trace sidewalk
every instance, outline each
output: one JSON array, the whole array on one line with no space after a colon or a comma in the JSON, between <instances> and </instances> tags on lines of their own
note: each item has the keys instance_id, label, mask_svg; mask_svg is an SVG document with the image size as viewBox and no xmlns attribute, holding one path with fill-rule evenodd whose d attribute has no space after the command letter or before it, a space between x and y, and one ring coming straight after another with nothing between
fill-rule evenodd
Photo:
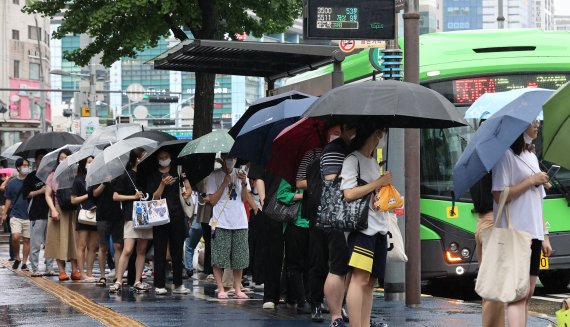
<instances>
[{"instance_id":1,"label":"sidewalk","mask_svg":"<svg viewBox=\"0 0 570 327\"><path fill-rule=\"evenodd\" d=\"M119 295L109 294L107 288L100 288L95 285L69 282L59 283L56 278L30 278L5 267L6 261L0 259L0 284L2 288L0 295L0 325L5 326L23 325L62 326L89 326L110 325L109 321L125 327L125 319L133 319L147 326L269 326L273 327L288 326L327 326L327 322L319 324L310 322L308 315L297 315L283 305L278 306L277 310L262 310L262 293L253 293L250 300L218 300L215 296L215 285L194 279L185 280L185 286L192 289L192 294L183 296L177 295L155 296L154 291L144 294L138 294L125 290ZM467 327L481 326L481 307L477 304L439 298L423 296L421 305L417 308L407 308L403 302L384 302L382 292L375 292L373 318L376 322L385 322L391 327L399 326L412 327L426 326L435 327L448 327L452 326ZM534 316L530 318L529 326L543 327L548 326L550 320ZM5 246L0 244L0 257L5 258ZM108 310L113 310L101 315L101 309Z\"/></svg>"}]
</instances>

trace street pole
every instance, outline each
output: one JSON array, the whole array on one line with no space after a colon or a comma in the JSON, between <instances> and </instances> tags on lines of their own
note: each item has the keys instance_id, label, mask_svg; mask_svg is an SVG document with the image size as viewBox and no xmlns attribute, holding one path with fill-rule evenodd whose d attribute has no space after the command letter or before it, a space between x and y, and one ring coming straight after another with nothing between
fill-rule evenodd
<instances>
[{"instance_id":1,"label":"street pole","mask_svg":"<svg viewBox=\"0 0 570 327\"><path fill-rule=\"evenodd\" d=\"M40 40L41 38L41 34L39 31L38 21L36 16L34 16L36 28L37 41L38 45L38 52L40 60L40 72L39 76L40 80L40 89L45 89L45 79L43 67L43 59ZM40 92L40 102L38 106L39 107L41 132L43 133L47 132L47 127L45 118L46 96L46 92Z\"/></svg>"},{"instance_id":2,"label":"street pole","mask_svg":"<svg viewBox=\"0 0 570 327\"><path fill-rule=\"evenodd\" d=\"M95 80L96 76L95 67L92 59L89 65L89 97L90 113L90 117L97 117L96 92L96 85Z\"/></svg>"},{"instance_id":3,"label":"street pole","mask_svg":"<svg viewBox=\"0 0 570 327\"><path fill-rule=\"evenodd\" d=\"M404 135L406 148L405 159L405 197L406 201L405 208L405 235L406 251L408 258L406 265L405 281L406 306L415 307L421 304L421 252L420 229L420 159L420 129L406 129ZM419 84L419 0L407 0L405 5L404 22L404 81Z\"/></svg>"},{"instance_id":4,"label":"street pole","mask_svg":"<svg viewBox=\"0 0 570 327\"><path fill-rule=\"evenodd\" d=\"M345 85L344 84L344 75L342 69L342 62L345 58L345 54L338 50L333 51L333 70L331 78L332 79L332 83L331 87L334 88Z\"/></svg>"},{"instance_id":5,"label":"street pole","mask_svg":"<svg viewBox=\"0 0 570 327\"><path fill-rule=\"evenodd\" d=\"M498 0L498 18L497 16L498 28L500 29L504 29L504 24L505 18L503 12L503 0Z\"/></svg>"}]
</instances>

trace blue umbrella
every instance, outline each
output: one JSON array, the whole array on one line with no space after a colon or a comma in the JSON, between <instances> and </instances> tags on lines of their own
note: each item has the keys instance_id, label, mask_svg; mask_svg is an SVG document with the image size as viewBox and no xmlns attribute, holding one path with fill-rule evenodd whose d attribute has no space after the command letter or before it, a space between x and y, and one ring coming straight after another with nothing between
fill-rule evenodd
<instances>
[{"instance_id":1,"label":"blue umbrella","mask_svg":"<svg viewBox=\"0 0 570 327\"><path fill-rule=\"evenodd\" d=\"M538 116L544 104L552 93L548 90L535 89L534 92L526 92L522 94L515 100L509 103L484 122L475 134L456 164L453 170L453 178L455 199L457 199L494 167L514 141L519 137Z\"/></svg>"},{"instance_id":2,"label":"blue umbrella","mask_svg":"<svg viewBox=\"0 0 570 327\"><path fill-rule=\"evenodd\" d=\"M464 118L467 119L487 119L504 107L516 101L530 101L532 106L542 106L544 103L542 96L543 92L547 92L551 95L556 91L539 88L523 88L504 92L490 93L485 93L472 104L466 112ZM542 110L538 116L538 119L543 120ZM529 97L523 98L520 97L525 94L529 94Z\"/></svg>"},{"instance_id":3,"label":"blue umbrella","mask_svg":"<svg viewBox=\"0 0 570 327\"><path fill-rule=\"evenodd\" d=\"M262 109L249 118L239 132L238 137L262 127L279 121L287 118L300 117L308 108L312 104L319 98L316 97L307 97L309 98L297 99L289 99L268 108Z\"/></svg>"}]
</instances>

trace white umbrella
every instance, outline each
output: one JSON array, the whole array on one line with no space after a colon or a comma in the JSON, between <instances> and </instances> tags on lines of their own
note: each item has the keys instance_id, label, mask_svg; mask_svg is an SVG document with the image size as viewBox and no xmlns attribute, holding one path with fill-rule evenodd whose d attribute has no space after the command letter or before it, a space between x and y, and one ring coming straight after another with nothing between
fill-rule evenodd
<instances>
[{"instance_id":1,"label":"white umbrella","mask_svg":"<svg viewBox=\"0 0 570 327\"><path fill-rule=\"evenodd\" d=\"M88 170L86 178L86 186L88 187L106 182L109 182L123 174L126 170L126 165L128 161L130 152L134 149L139 148L143 148L145 151L150 152L158 147L159 143L156 141L140 137L135 137L133 138L121 140L105 149L104 151L95 157Z\"/></svg>"},{"instance_id":2,"label":"white umbrella","mask_svg":"<svg viewBox=\"0 0 570 327\"><path fill-rule=\"evenodd\" d=\"M15 156L14 153L18 147L22 144L22 142L18 142L18 143L12 145L5 149L0 155L0 157L1 157L8 160L14 160L14 161L21 157L17 156Z\"/></svg>"},{"instance_id":3,"label":"white umbrella","mask_svg":"<svg viewBox=\"0 0 570 327\"><path fill-rule=\"evenodd\" d=\"M70 145L65 145L61 147L46 154L41 161L40 165L37 169L36 176L45 183L48 177L51 172L53 172L58 165L58 155L61 150L66 149L70 150L72 153L78 151L82 145L74 144L68 144Z\"/></svg>"},{"instance_id":4,"label":"white umbrella","mask_svg":"<svg viewBox=\"0 0 570 327\"><path fill-rule=\"evenodd\" d=\"M115 143L120 140L124 139L133 134L139 132L143 130L142 125L138 124L118 124L105 127L97 130L87 138L83 145L82 149L85 149L96 146L101 148L109 144Z\"/></svg>"}]
</instances>

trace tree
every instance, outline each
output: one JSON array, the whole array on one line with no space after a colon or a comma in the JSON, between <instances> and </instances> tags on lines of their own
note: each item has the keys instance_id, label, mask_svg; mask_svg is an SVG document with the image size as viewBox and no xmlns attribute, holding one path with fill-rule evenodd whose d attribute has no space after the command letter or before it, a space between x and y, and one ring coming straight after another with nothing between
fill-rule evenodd
<instances>
[{"instance_id":1,"label":"tree","mask_svg":"<svg viewBox=\"0 0 570 327\"><path fill-rule=\"evenodd\" d=\"M264 34L281 33L291 26L294 19L300 16L302 7L302 0L76 0L72 1L62 0L29 0L23 10L27 13L53 17L62 13L64 17L61 25L53 34L54 38L60 39L69 34L87 34L94 39L87 47L64 54L65 58L81 66L86 66L92 57L102 53L101 64L108 67L123 57L135 57L138 51L157 46L159 40L171 33L181 41L188 38L181 27L186 25L196 39L216 39L221 40L226 32L232 34L246 32L258 37ZM215 74L205 73L196 73L195 113L193 135L198 137L211 131L213 115Z\"/></svg>"}]
</instances>

